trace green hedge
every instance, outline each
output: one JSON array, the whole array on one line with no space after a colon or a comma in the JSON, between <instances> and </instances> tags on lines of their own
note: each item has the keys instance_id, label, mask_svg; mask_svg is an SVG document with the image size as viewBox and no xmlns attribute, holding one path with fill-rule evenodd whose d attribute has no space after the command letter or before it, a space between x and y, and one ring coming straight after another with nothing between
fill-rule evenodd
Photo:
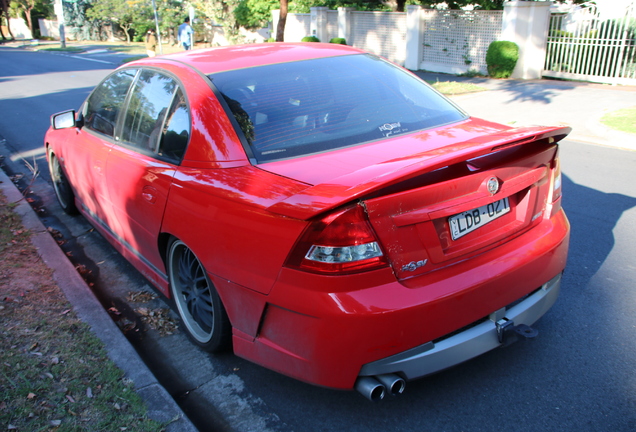
<instances>
[{"instance_id":1,"label":"green hedge","mask_svg":"<svg viewBox=\"0 0 636 432\"><path fill-rule=\"evenodd\" d=\"M486 56L486 60L489 76L496 78L509 78L511 75L516 65L519 55L519 49L516 43L508 41L493 41L489 46Z\"/></svg>"},{"instance_id":2,"label":"green hedge","mask_svg":"<svg viewBox=\"0 0 636 432\"><path fill-rule=\"evenodd\" d=\"M301 39L301 42L320 42L320 40L315 36L306 36Z\"/></svg>"},{"instance_id":3,"label":"green hedge","mask_svg":"<svg viewBox=\"0 0 636 432\"><path fill-rule=\"evenodd\" d=\"M345 38L341 38L335 37L337 38L332 38L330 41L330 43L338 44L347 45L346 40Z\"/></svg>"}]
</instances>

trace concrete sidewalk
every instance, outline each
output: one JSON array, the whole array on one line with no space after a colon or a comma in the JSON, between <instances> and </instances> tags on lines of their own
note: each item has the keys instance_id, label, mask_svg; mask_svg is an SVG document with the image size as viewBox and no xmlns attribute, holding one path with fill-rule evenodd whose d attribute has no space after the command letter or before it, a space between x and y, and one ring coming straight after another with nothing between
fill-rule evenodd
<instances>
[{"instance_id":1,"label":"concrete sidewalk","mask_svg":"<svg viewBox=\"0 0 636 432\"><path fill-rule=\"evenodd\" d=\"M572 127L572 132L568 138L572 140L632 150L636 151L636 135L613 130L603 125L600 120L603 115L616 110L636 106L636 86L616 86L553 80L499 80L484 78L471 78L417 71L417 75L427 81L456 81L469 82L486 88L486 91L454 96L450 98L471 115L477 117L513 126L544 125L562 125Z\"/></svg>"}]
</instances>

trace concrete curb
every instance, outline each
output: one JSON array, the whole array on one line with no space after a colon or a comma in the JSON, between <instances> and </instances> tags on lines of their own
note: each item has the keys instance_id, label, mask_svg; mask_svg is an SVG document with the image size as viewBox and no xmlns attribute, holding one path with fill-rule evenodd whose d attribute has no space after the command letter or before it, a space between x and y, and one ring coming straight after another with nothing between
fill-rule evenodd
<instances>
[{"instance_id":1,"label":"concrete curb","mask_svg":"<svg viewBox=\"0 0 636 432\"><path fill-rule=\"evenodd\" d=\"M17 203L15 210L20 216L24 226L32 232L32 241L44 263L53 270L53 278L72 305L81 320L89 325L94 333L104 344L108 355L120 369L124 371L125 375L134 382L135 390L146 403L148 410L148 417L159 422L169 423L165 430L169 432L196 432L197 430L174 400L144 363L135 350L116 325L93 293L78 273L51 236L33 210L13 183L2 169L0 169L0 187L9 202Z\"/></svg>"}]
</instances>

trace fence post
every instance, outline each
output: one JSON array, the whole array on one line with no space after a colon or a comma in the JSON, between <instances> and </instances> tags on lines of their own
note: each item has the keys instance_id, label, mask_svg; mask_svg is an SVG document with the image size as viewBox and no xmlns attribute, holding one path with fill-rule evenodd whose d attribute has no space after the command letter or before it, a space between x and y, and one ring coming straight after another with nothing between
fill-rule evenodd
<instances>
[{"instance_id":1,"label":"fence post","mask_svg":"<svg viewBox=\"0 0 636 432\"><path fill-rule=\"evenodd\" d=\"M357 9L350 7L338 7L338 38L344 38L350 46L352 44L351 25L351 13Z\"/></svg>"},{"instance_id":2,"label":"fence post","mask_svg":"<svg viewBox=\"0 0 636 432\"><path fill-rule=\"evenodd\" d=\"M506 1L504 5L504 10L501 39L514 42L519 46L519 59L511 78L530 79L541 79L545 59L550 13L551 1Z\"/></svg>"},{"instance_id":3,"label":"fence post","mask_svg":"<svg viewBox=\"0 0 636 432\"><path fill-rule=\"evenodd\" d=\"M316 37L322 42L328 42L327 23L328 20L327 15L328 11L328 7L310 7L311 22L310 27L311 35Z\"/></svg>"},{"instance_id":4,"label":"fence post","mask_svg":"<svg viewBox=\"0 0 636 432\"><path fill-rule=\"evenodd\" d=\"M276 9L271 11L272 21L272 25L270 33L270 38L272 38L276 39L277 33L278 23L280 19L280 9Z\"/></svg>"},{"instance_id":5,"label":"fence post","mask_svg":"<svg viewBox=\"0 0 636 432\"><path fill-rule=\"evenodd\" d=\"M422 22L421 13L422 7L415 5L408 5L406 9L406 53L404 67L410 70L419 70L422 59L423 41Z\"/></svg>"}]
</instances>

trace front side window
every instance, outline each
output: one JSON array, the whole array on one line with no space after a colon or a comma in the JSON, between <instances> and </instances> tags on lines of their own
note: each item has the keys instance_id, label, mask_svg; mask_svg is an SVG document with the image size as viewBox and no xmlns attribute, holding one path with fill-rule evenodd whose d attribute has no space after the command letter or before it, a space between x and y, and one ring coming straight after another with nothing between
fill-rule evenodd
<instances>
[{"instance_id":1,"label":"front side window","mask_svg":"<svg viewBox=\"0 0 636 432\"><path fill-rule=\"evenodd\" d=\"M242 132L249 147L247 151L259 163L331 150L448 124L465 119L466 115L447 100L411 74L372 55L359 54L277 64L217 73L208 76L223 97Z\"/></svg>"},{"instance_id":2,"label":"front side window","mask_svg":"<svg viewBox=\"0 0 636 432\"><path fill-rule=\"evenodd\" d=\"M129 88L135 77L137 69L127 69L116 72L97 86L85 104L83 112L84 120L84 127L113 138L117 117L123 105Z\"/></svg>"}]
</instances>

